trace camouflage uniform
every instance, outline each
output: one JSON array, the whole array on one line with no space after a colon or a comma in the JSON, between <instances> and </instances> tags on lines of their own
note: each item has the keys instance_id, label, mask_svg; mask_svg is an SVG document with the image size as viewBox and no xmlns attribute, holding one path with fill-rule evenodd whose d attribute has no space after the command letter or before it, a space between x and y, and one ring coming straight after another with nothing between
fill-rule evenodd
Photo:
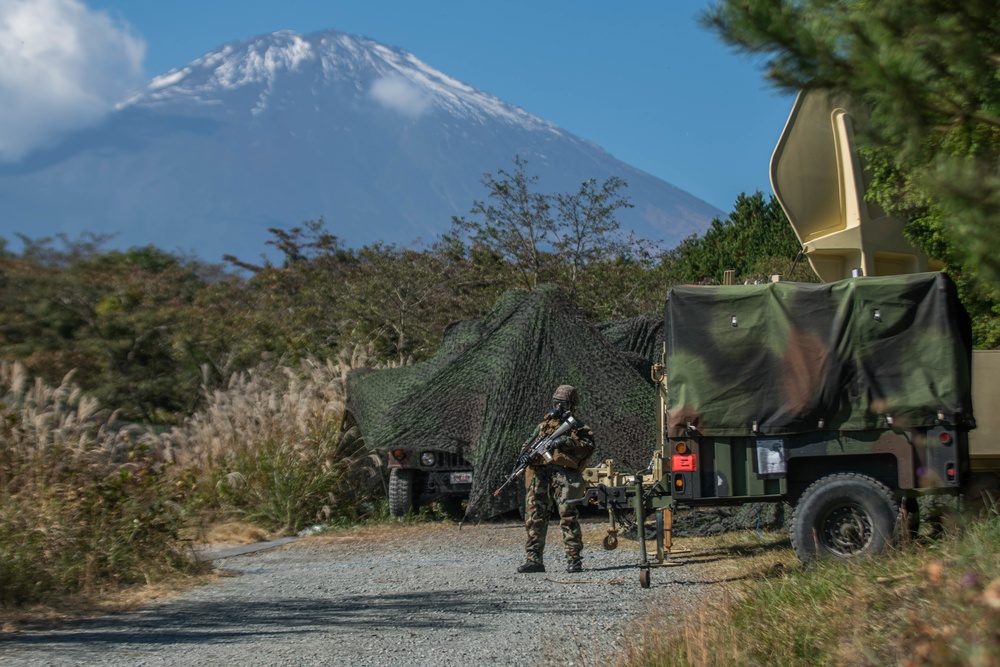
<instances>
[{"instance_id":1,"label":"camouflage uniform","mask_svg":"<svg viewBox=\"0 0 1000 667\"><path fill-rule=\"evenodd\" d=\"M584 493L582 471L595 447L591 429L585 425L568 432L566 441L552 455L554 460L529 466L526 472L526 511L525 520L527 535L526 549L527 561L531 563L542 564L548 520L555 504L558 508L561 529L567 560L571 563L579 563L583 546L582 533L578 520L578 510L576 506L568 505L566 501L582 497ZM559 418L549 417L539 424L529 443L538 435L546 436L555 431L562 422Z\"/></svg>"}]
</instances>

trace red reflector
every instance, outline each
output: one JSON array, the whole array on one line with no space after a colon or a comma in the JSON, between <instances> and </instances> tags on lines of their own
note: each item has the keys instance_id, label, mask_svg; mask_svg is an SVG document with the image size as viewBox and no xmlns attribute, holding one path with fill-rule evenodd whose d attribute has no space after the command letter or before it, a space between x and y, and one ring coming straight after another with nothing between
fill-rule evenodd
<instances>
[{"instance_id":1,"label":"red reflector","mask_svg":"<svg viewBox=\"0 0 1000 667\"><path fill-rule=\"evenodd\" d=\"M406 456L406 450L398 449L391 452L393 457L399 460L403 460Z\"/></svg>"},{"instance_id":2,"label":"red reflector","mask_svg":"<svg viewBox=\"0 0 1000 667\"><path fill-rule=\"evenodd\" d=\"M956 477L956 472L954 467L950 466L946 468L946 475L949 481L954 481Z\"/></svg>"},{"instance_id":3,"label":"red reflector","mask_svg":"<svg viewBox=\"0 0 1000 667\"><path fill-rule=\"evenodd\" d=\"M950 433L946 431L939 432L939 440L942 444L947 445L951 443L952 437Z\"/></svg>"},{"instance_id":4,"label":"red reflector","mask_svg":"<svg viewBox=\"0 0 1000 667\"><path fill-rule=\"evenodd\" d=\"M671 458L671 470L677 472L693 472L697 470L696 463L696 458L694 454L688 454L684 455L673 455Z\"/></svg>"}]
</instances>

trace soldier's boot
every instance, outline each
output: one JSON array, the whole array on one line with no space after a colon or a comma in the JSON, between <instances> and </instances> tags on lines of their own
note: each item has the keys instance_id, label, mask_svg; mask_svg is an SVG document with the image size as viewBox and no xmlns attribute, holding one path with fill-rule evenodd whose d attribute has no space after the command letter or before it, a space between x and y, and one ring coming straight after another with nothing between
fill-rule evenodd
<instances>
[{"instance_id":1,"label":"soldier's boot","mask_svg":"<svg viewBox=\"0 0 1000 667\"><path fill-rule=\"evenodd\" d=\"M545 568L542 563L529 560L517 568L517 573L534 573L545 572Z\"/></svg>"},{"instance_id":2,"label":"soldier's boot","mask_svg":"<svg viewBox=\"0 0 1000 667\"><path fill-rule=\"evenodd\" d=\"M578 557L577 558L573 558L568 561L566 572L570 573L578 573L583 570L582 565L582 559Z\"/></svg>"}]
</instances>

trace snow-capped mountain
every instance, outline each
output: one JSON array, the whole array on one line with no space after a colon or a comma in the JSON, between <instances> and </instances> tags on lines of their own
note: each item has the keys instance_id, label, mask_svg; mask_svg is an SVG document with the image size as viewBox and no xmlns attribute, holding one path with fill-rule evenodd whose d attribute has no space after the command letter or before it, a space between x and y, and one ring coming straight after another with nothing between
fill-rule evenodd
<instances>
[{"instance_id":1,"label":"snow-capped mountain","mask_svg":"<svg viewBox=\"0 0 1000 667\"><path fill-rule=\"evenodd\" d=\"M527 172L539 175L539 190L550 192L574 191L588 178L623 177L634 208L622 214L623 227L671 247L691 233L703 231L719 210L665 182L622 163L594 145L493 96L448 77L404 50L331 30L305 36L285 31L230 45L156 78L98 127L75 134L49 150L37 151L16 164L0 165L1 235L18 232L33 238L65 231L73 237L83 231L119 234L114 244L122 246L153 244L169 250L189 251L212 261L227 253L251 260L266 250L267 227L291 227L324 216L328 227L352 247L379 240L407 245L421 239L429 243L450 226L452 215L466 215L475 199L484 199L483 173L511 168L516 154L528 161Z\"/></svg>"}]
</instances>

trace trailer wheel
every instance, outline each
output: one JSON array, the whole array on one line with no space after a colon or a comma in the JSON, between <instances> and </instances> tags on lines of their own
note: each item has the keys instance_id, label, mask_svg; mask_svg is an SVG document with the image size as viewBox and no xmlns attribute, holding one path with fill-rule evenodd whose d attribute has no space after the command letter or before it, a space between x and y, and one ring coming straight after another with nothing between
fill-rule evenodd
<instances>
[{"instance_id":1,"label":"trailer wheel","mask_svg":"<svg viewBox=\"0 0 1000 667\"><path fill-rule=\"evenodd\" d=\"M414 494L414 479L416 471L412 470L394 468L390 472L388 494L390 515L397 518L403 518L415 511Z\"/></svg>"},{"instance_id":2,"label":"trailer wheel","mask_svg":"<svg viewBox=\"0 0 1000 667\"><path fill-rule=\"evenodd\" d=\"M650 574L650 570L647 568L641 568L639 574L640 587L645 588L649 588L651 583Z\"/></svg>"},{"instance_id":3,"label":"trailer wheel","mask_svg":"<svg viewBox=\"0 0 1000 667\"><path fill-rule=\"evenodd\" d=\"M798 558L804 562L831 556L845 560L879 554L893 541L896 522L899 512L897 503L888 487L872 478L860 474L844 473L828 476L816 481L804 491L795 508L790 529L792 545Z\"/></svg>"}]
</instances>

